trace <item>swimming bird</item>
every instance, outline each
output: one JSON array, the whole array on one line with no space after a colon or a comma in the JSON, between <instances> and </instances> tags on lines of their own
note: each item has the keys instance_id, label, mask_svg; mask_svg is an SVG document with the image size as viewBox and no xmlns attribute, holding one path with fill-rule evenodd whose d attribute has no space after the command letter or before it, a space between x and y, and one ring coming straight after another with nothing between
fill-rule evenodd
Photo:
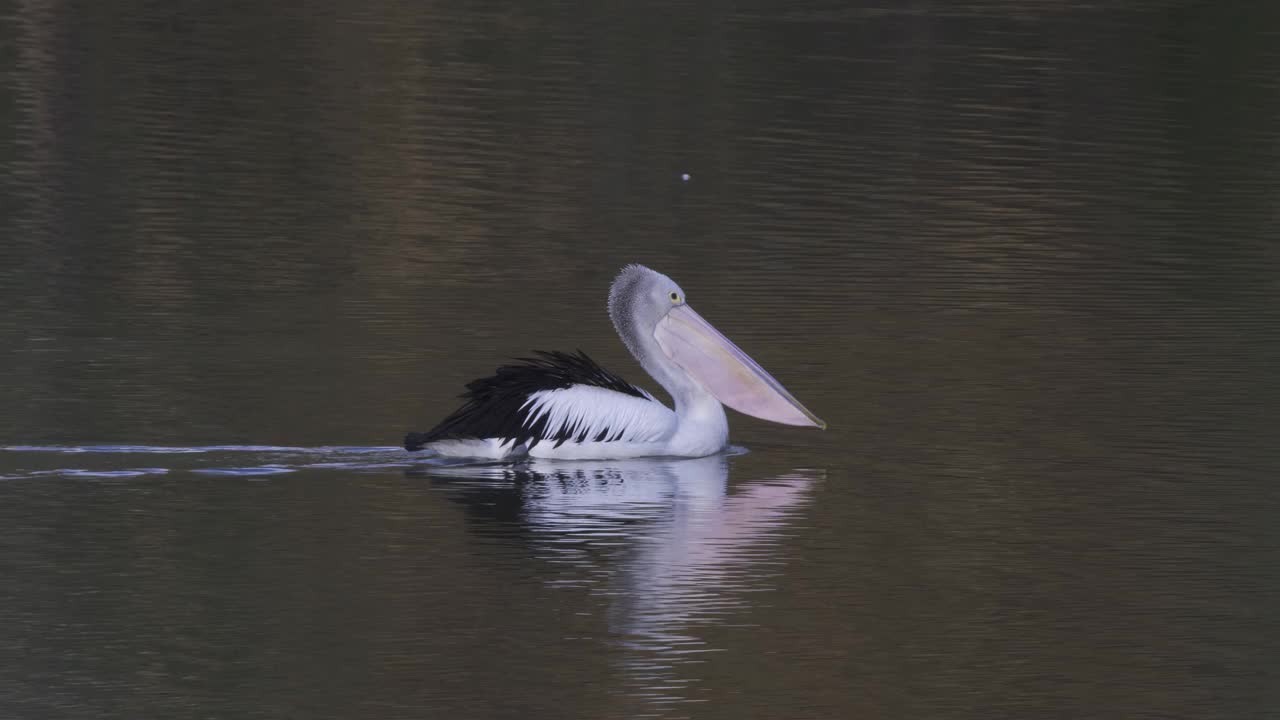
<instances>
[{"instance_id":1,"label":"swimming bird","mask_svg":"<svg viewBox=\"0 0 1280 720\"><path fill-rule=\"evenodd\" d=\"M584 353L536 352L537 356L498 368L493 376L469 382L462 406L426 433L409 432L404 439L405 450L430 450L441 456L495 459L522 458L611 459L655 456L700 457L717 453L728 444L728 423L722 404L745 414L781 424L825 428L826 424L797 401L780 383L689 306L684 290L669 277L636 263L623 268L610 287L607 311L620 338L639 363L671 396L675 410L666 407L651 394L599 366Z\"/></svg>"}]
</instances>

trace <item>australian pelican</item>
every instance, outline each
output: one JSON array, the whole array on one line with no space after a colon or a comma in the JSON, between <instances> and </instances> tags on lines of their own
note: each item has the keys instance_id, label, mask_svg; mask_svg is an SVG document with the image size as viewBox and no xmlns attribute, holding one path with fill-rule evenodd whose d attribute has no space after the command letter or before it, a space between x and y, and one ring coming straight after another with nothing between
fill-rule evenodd
<instances>
[{"instance_id":1,"label":"australian pelican","mask_svg":"<svg viewBox=\"0 0 1280 720\"><path fill-rule=\"evenodd\" d=\"M726 447L729 426L721 403L743 413L782 424L826 428L826 424L800 404L779 382L687 305L684 291L669 277L635 263L624 268L609 288L608 312L618 334L645 370L668 391L674 402L674 412L646 392L601 367L583 353L538 352L538 357L498 368L493 376L468 383L464 405L426 433L410 432L405 438L406 450L428 449L444 456L499 459L525 456L549 458L606 459L658 456L702 457Z\"/></svg>"}]
</instances>

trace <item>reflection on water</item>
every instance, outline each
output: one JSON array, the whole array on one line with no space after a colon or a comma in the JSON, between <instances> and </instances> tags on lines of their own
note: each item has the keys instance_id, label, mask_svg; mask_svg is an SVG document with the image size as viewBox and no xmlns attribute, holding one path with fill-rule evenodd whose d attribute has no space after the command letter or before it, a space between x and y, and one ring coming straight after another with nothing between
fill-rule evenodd
<instances>
[{"instance_id":1,"label":"reflection on water","mask_svg":"<svg viewBox=\"0 0 1280 720\"><path fill-rule=\"evenodd\" d=\"M501 717L506 707L534 708L536 717L681 717L710 700L711 660L756 631L794 556L793 537L807 531L820 470L760 471L741 449L701 459L598 461L530 461L518 464L446 465L395 448L247 446L9 446L0 451L9 473L0 486L0 559L12 581L0 589L0 655L0 707L14 717L40 717L57 709L80 715L107 704L164 709L168 717L198 706L204 715L358 717L378 709L384 687L398 688L405 716ZM332 668L340 668L345 684L332 683ZM147 462L152 473L128 471Z\"/></svg>"},{"instance_id":2,"label":"reflection on water","mask_svg":"<svg viewBox=\"0 0 1280 720\"><path fill-rule=\"evenodd\" d=\"M698 633L709 625L735 627L735 618L762 592L773 588L772 568L779 562L777 541L799 517L819 473L803 469L772 478L737 482L729 493L729 455L702 458L578 462L534 460L517 467L493 466L418 469L441 481L451 496L482 522L477 532L493 532L488 523L500 521L526 534L536 559L559 569L552 585L587 587L608 601L609 631L623 652L620 662L632 698L660 707L694 701L700 655L719 650Z\"/></svg>"}]
</instances>

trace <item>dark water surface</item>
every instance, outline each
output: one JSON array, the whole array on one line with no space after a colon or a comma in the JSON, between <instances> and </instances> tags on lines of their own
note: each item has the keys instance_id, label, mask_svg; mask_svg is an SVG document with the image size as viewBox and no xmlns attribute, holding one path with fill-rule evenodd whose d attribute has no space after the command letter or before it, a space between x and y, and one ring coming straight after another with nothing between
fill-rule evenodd
<instances>
[{"instance_id":1,"label":"dark water surface","mask_svg":"<svg viewBox=\"0 0 1280 720\"><path fill-rule=\"evenodd\" d=\"M0 716L16 718L1260 718L1280 715L1280 443L1280 12L1233 3L1151 3L1120 11L1088 3L488 2L95 3L18 0L1 12L0 234ZM447 414L463 383L532 348L580 349L656 391L624 350L603 312L608 281L624 262L644 262L678 279L694 305L831 425L818 433L732 416L733 453L697 460L467 466L430 464L394 448L401 434Z\"/></svg>"}]
</instances>

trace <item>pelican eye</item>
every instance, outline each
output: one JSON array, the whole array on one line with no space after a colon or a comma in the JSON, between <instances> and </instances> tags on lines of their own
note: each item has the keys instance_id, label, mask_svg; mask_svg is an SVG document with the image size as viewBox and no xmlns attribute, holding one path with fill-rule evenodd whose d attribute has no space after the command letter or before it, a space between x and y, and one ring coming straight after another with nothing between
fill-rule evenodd
<instances>
[{"instance_id":1,"label":"pelican eye","mask_svg":"<svg viewBox=\"0 0 1280 720\"><path fill-rule=\"evenodd\" d=\"M670 299L672 303L680 303L680 297L677 292L672 291L669 295Z\"/></svg>"}]
</instances>

